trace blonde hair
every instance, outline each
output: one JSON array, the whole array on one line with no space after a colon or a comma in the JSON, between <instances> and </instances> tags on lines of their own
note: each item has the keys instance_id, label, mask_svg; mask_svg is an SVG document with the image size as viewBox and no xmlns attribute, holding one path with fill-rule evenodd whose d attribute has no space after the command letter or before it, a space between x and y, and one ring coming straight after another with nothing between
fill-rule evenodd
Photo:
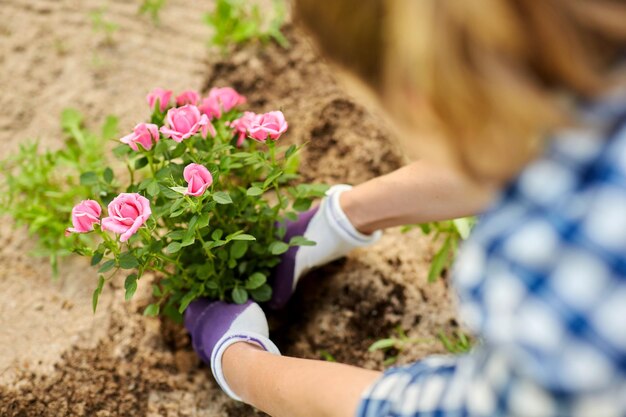
<instances>
[{"instance_id":1,"label":"blonde hair","mask_svg":"<svg viewBox=\"0 0 626 417\"><path fill-rule=\"evenodd\" d=\"M626 49L626 6L622 1L602 0L336 0L320 5L320 1L296 0L297 15L313 33L323 51L333 60L355 74L371 88L394 119L402 125L417 127L429 137L437 136L442 140L454 163L474 178L502 180L509 178L541 150L543 136L572 120L566 100L573 98L591 99L622 80L610 73Z\"/></svg>"}]
</instances>

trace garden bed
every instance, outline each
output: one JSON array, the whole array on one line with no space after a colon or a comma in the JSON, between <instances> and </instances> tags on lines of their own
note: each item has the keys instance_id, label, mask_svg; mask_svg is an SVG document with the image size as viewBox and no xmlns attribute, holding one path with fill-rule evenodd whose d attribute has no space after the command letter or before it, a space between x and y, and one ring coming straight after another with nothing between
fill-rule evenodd
<instances>
[{"instance_id":1,"label":"garden bed","mask_svg":"<svg viewBox=\"0 0 626 417\"><path fill-rule=\"evenodd\" d=\"M217 388L207 367L198 362L183 328L165 320L141 316L147 298L140 295L148 289L143 279L135 301L123 303L122 280L103 294L97 317L90 316L90 294L97 276L81 260L73 260L63 267L61 281L49 284L44 261L31 261L25 254L31 244L21 236L23 231L12 232L3 224L0 282L10 289L0 293L0 304L13 313L4 315L8 329L0 345L16 343L12 351L21 350L0 372L0 416L74 415L107 416L125 415L210 416L254 416L249 407L232 402ZM449 333L457 325L445 278L429 285L426 280L433 247L417 228L405 234L396 229L388 231L378 244L314 272L301 285L294 299L285 310L269 315L272 337L285 355L331 360L382 370L385 359L397 354L399 363L407 363L425 355L445 351L436 335L441 331ZM337 86L330 69L316 55L301 32L289 26L284 30L292 46L287 50L275 45L240 47L226 58L210 54L205 68L186 72L187 82L201 85L158 85L169 88L200 88L205 94L211 86L231 86L248 98L248 106L258 111L281 109L291 125L284 141L306 143L300 168L306 180L331 183L358 183L398 168L403 161L381 119L369 113ZM400 352L367 351L374 341L391 336L398 327L406 331L410 338L424 339ZM117 109L102 98L93 100L94 117ZM171 72L160 80L176 79L177 66L166 66L161 70ZM170 13L187 13L185 4L173 2ZM137 78L142 77L142 66L123 69ZM22 133L21 127L2 119L6 129ZM64 84L56 82L56 88L74 89L69 75ZM28 108L32 118L45 117L42 109ZM111 53L107 48L126 48L123 41L117 46L99 46L104 54ZM29 287L53 288L45 293L28 292ZM127 11L121 2L113 9L123 17ZM120 120L125 130L136 117ZM17 87L30 81L26 76L16 79ZM13 148L22 137L10 136ZM68 333L57 332L55 326L64 326ZM86 86L98 89L97 79ZM111 85L105 75L103 89ZM52 14L64 12L53 7ZM59 296L47 296L57 290Z\"/></svg>"}]
</instances>

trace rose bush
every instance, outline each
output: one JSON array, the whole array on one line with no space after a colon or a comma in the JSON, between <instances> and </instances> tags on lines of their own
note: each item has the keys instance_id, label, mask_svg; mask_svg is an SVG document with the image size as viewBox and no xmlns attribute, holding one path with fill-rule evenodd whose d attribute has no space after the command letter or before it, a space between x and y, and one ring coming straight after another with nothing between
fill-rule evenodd
<instances>
[{"instance_id":1,"label":"rose bush","mask_svg":"<svg viewBox=\"0 0 626 417\"><path fill-rule=\"evenodd\" d=\"M152 271L157 278L152 286L153 302L144 310L149 316L163 313L178 320L188 304L196 298L201 297L244 303L250 297L259 302L270 300L271 290L268 279L280 256L292 246L316 244L298 235L283 242L285 219L297 220L297 212L307 210L315 197L321 197L327 189L326 185L292 184L297 178L298 147L280 146L278 141L289 127L281 111L258 114L238 110L247 100L231 88L210 89L208 97L201 99L197 92L186 91L175 97L178 107L171 107L172 91L157 88L146 98L153 111L150 123L139 123L131 133L121 138L122 143L113 152L124 161L128 171L127 182L114 178L111 169L81 174L89 180L90 195L72 210L72 226L66 233L83 235L92 231L93 240L75 239L74 252L91 257L91 265L98 266L99 280L93 296L94 310L105 282L113 278L121 271L128 270L125 280L126 300L133 296L142 277Z\"/></svg>"}]
</instances>

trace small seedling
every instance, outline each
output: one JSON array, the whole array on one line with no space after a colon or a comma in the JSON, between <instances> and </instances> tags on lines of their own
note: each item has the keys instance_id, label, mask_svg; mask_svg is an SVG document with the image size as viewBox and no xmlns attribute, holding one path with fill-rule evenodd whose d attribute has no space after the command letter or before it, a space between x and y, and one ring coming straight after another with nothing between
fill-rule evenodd
<instances>
[{"instance_id":1,"label":"small seedling","mask_svg":"<svg viewBox=\"0 0 626 417\"><path fill-rule=\"evenodd\" d=\"M337 362L337 361L333 355L329 352L326 350L321 350L319 353L321 359L328 362Z\"/></svg>"},{"instance_id":2,"label":"small seedling","mask_svg":"<svg viewBox=\"0 0 626 417\"><path fill-rule=\"evenodd\" d=\"M214 10L205 15L205 22L214 29L214 33L210 42L226 51L230 46L255 41L259 41L264 44L272 40L284 47L288 47L288 42L280 30L285 20L285 6L283 0L274 0L271 13L261 13L259 5L253 2L238 0L217 0Z\"/></svg>"},{"instance_id":3,"label":"small seedling","mask_svg":"<svg viewBox=\"0 0 626 417\"><path fill-rule=\"evenodd\" d=\"M398 354L411 345L419 343L427 343L431 341L419 338L409 338L404 330L399 326L394 330L394 334L388 338L378 340L371 345L368 349L369 352L382 351L386 353L386 357L383 363L386 367L396 362L398 358ZM387 354L395 350L396 353L388 355Z\"/></svg>"},{"instance_id":4,"label":"small seedling","mask_svg":"<svg viewBox=\"0 0 626 417\"><path fill-rule=\"evenodd\" d=\"M471 338L464 333L460 331L454 331L450 337L446 336L446 335L443 331L439 333L438 337L441 342L447 351L454 354L460 354L469 352L472 348L473 344Z\"/></svg>"},{"instance_id":5,"label":"small seedling","mask_svg":"<svg viewBox=\"0 0 626 417\"><path fill-rule=\"evenodd\" d=\"M476 221L474 217L469 217L447 221L405 226L401 231L406 232L415 228L418 226L425 235L432 235L433 242L439 242L442 238L443 242L433 257L428 275L428 282L435 282L445 271L449 269L453 262L460 242L468 237Z\"/></svg>"},{"instance_id":6,"label":"small seedling","mask_svg":"<svg viewBox=\"0 0 626 417\"><path fill-rule=\"evenodd\" d=\"M115 33L119 28L118 24L108 20L104 17L106 10L104 9L100 9L91 12L90 14L92 21L92 27L94 32L102 34L104 36L104 40L106 44L112 45L114 41L113 37Z\"/></svg>"},{"instance_id":7,"label":"small seedling","mask_svg":"<svg viewBox=\"0 0 626 417\"><path fill-rule=\"evenodd\" d=\"M5 175L5 181L0 184L0 214L12 216L18 226L24 225L28 226L28 234L38 236L38 244L35 250L36 255L49 257L55 277L59 258L69 255L80 241L84 244L91 239L85 235L64 236L64 231L74 202L88 194L89 187L80 184L78 177L83 170L102 172L107 161L103 158L106 142L117 136L117 119L111 116L107 118L100 133L84 129L82 117L75 109L65 109L62 114L61 123L66 139L64 148L56 151L41 151L38 142L27 142L21 146L18 153L0 161L0 169ZM103 192L108 189L109 184L103 184Z\"/></svg>"},{"instance_id":8,"label":"small seedling","mask_svg":"<svg viewBox=\"0 0 626 417\"><path fill-rule=\"evenodd\" d=\"M159 15L161 10L165 4L167 0L144 0L140 6L138 10L139 14L145 14L149 15L155 25L160 23Z\"/></svg>"}]
</instances>

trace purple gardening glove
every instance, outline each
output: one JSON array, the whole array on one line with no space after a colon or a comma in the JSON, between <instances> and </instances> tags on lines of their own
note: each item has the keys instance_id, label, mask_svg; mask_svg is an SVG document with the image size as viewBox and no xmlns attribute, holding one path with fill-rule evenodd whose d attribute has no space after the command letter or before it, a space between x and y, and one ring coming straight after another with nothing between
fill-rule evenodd
<instances>
[{"instance_id":1,"label":"purple gardening glove","mask_svg":"<svg viewBox=\"0 0 626 417\"><path fill-rule=\"evenodd\" d=\"M254 344L269 352L280 355L278 348L268 337L269 333L266 317L259 305L250 300L241 305L224 303L220 301L209 301L205 299L198 299L191 303L185 311L184 323L191 336L193 348L203 361L209 365L216 380L225 393L237 401L242 401L230 388L227 384L222 369L222 356L229 346L238 342L246 342Z\"/></svg>"},{"instance_id":2,"label":"purple gardening glove","mask_svg":"<svg viewBox=\"0 0 626 417\"><path fill-rule=\"evenodd\" d=\"M288 242L292 237L300 235L312 241L316 242L316 246L294 246L282 255L281 263L275 269L271 280L273 294L268 306L277 309L283 307L288 301L294 292L299 279L309 271L344 256L355 248L367 246L374 243L383 235L379 230L371 235L365 235L356 230L342 209L339 200L340 194L352 188L348 185L335 185L328 190L320 205L306 212L301 213L298 220L294 222L289 221L285 224L287 228L284 241Z\"/></svg>"}]
</instances>

